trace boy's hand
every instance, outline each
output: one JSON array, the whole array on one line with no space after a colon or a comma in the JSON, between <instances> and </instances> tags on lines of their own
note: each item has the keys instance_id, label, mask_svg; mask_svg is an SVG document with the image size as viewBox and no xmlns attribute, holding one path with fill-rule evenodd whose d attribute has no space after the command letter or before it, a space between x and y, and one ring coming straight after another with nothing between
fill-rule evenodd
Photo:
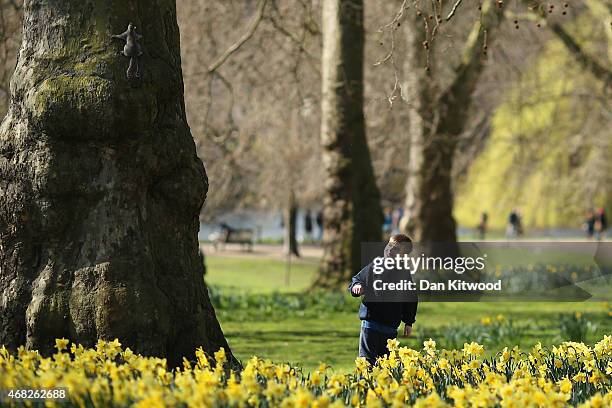
<instances>
[{"instance_id":1,"label":"boy's hand","mask_svg":"<svg viewBox=\"0 0 612 408\"><path fill-rule=\"evenodd\" d=\"M364 290L361 284L357 284L353 286L351 292L352 290L352 293L358 296L362 295L364 292Z\"/></svg>"},{"instance_id":2,"label":"boy's hand","mask_svg":"<svg viewBox=\"0 0 612 408\"><path fill-rule=\"evenodd\" d=\"M404 337L409 337L411 335L412 331L412 326L405 324L403 333Z\"/></svg>"}]
</instances>

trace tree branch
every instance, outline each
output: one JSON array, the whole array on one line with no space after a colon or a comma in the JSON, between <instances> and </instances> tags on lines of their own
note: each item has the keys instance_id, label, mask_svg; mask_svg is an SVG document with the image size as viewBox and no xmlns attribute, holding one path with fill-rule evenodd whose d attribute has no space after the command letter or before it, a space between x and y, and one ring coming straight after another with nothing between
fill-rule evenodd
<instances>
[{"instance_id":1,"label":"tree branch","mask_svg":"<svg viewBox=\"0 0 612 408\"><path fill-rule=\"evenodd\" d=\"M572 36L559 24L555 23L550 26L552 30L572 55L577 62L585 69L592 73L596 77L603 81L607 86L612 85L612 72L584 51Z\"/></svg>"},{"instance_id":2,"label":"tree branch","mask_svg":"<svg viewBox=\"0 0 612 408\"><path fill-rule=\"evenodd\" d=\"M262 19L267 0L259 0L258 3L256 13L247 30L239 39L238 41L233 44L220 56L208 67L208 73L212 73L217 69L235 52L245 43L252 37Z\"/></svg>"},{"instance_id":3,"label":"tree branch","mask_svg":"<svg viewBox=\"0 0 612 408\"><path fill-rule=\"evenodd\" d=\"M481 19L473 27L463 48L460 64L455 67L455 75L449 87L440 95L439 102L443 107L440 122L442 127L447 128L451 134L460 134L463 130L467 118L467 114L472 98L472 94L485 65L487 44L492 40L504 17L504 9L499 10L491 0L483 2Z\"/></svg>"},{"instance_id":4,"label":"tree branch","mask_svg":"<svg viewBox=\"0 0 612 408\"><path fill-rule=\"evenodd\" d=\"M277 29L280 33L284 35L288 38L298 47L299 47L299 51L305 54L311 62L319 63L319 59L313 55L307 50L303 40L298 38L292 33L283 27L273 16L270 20L275 29Z\"/></svg>"},{"instance_id":5,"label":"tree branch","mask_svg":"<svg viewBox=\"0 0 612 408\"><path fill-rule=\"evenodd\" d=\"M455 14L459 6L461 5L462 1L463 0L456 0L451 10L448 15L447 15L445 20L448 22L449 21L450 21Z\"/></svg>"}]
</instances>

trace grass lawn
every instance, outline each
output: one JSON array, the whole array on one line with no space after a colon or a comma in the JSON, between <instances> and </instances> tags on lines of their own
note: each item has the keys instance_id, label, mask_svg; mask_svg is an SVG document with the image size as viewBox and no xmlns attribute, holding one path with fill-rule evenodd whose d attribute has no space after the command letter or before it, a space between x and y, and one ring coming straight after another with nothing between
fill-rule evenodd
<instances>
[{"instance_id":1,"label":"grass lawn","mask_svg":"<svg viewBox=\"0 0 612 408\"><path fill-rule=\"evenodd\" d=\"M218 311L220 323L232 349L239 359L245 360L253 355L279 362L289 362L310 370L323 361L338 370L350 369L353 365L357 350L360 323L357 317L358 300L354 299L354 312L322 312L315 315L300 315L299 311L289 315L271 312L263 317L256 312L235 314L230 310ZM444 336L449 326L478 325L482 317L501 314L519 324L529 323L516 342L523 348L531 347L540 340L544 346L560 342L559 314L579 312L585 314L597 327L595 331L588 334L587 341L592 342L606 334L612 334L612 319L608 314L608 306L601 302L566 303L518 302L458 303L429 303L421 302L412 338L399 340L412 347L420 347L420 337L431 335L435 340ZM238 257L225 257L216 254L207 256L207 283L224 292L270 293L274 292L297 293L307 290L316 270L316 263L301 261L293 261L289 285L285 285L285 263L281 261L244 256ZM492 352L511 344L506 343L486 346Z\"/></svg>"},{"instance_id":2,"label":"grass lawn","mask_svg":"<svg viewBox=\"0 0 612 408\"><path fill-rule=\"evenodd\" d=\"M266 259L242 256L225 257L214 254L207 254L206 258L207 272L206 280L208 284L221 287L231 287L256 293L283 292L298 292L306 289L312 281L317 266L315 262L292 259L289 270L288 285L287 284L287 266L286 262L274 259Z\"/></svg>"}]
</instances>

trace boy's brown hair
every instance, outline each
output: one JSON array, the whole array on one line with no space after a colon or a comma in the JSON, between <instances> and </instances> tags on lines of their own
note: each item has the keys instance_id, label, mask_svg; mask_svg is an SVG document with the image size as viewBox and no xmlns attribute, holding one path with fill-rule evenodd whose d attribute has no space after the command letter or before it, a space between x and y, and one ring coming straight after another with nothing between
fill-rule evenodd
<instances>
[{"instance_id":1,"label":"boy's brown hair","mask_svg":"<svg viewBox=\"0 0 612 408\"><path fill-rule=\"evenodd\" d=\"M392 248L398 248L403 254L408 254L412 251L413 247L411 238L404 234L395 234L390 237L388 242L387 247Z\"/></svg>"},{"instance_id":2,"label":"boy's brown hair","mask_svg":"<svg viewBox=\"0 0 612 408\"><path fill-rule=\"evenodd\" d=\"M403 234L395 234L390 237L389 242L393 244L405 242L408 243L412 243L412 241L407 235Z\"/></svg>"}]
</instances>

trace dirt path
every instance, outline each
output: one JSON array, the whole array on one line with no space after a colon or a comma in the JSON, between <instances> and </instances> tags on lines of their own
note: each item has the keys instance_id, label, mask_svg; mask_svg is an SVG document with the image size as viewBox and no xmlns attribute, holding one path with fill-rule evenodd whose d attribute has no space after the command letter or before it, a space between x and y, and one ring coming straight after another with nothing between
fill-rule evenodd
<instances>
[{"instance_id":1,"label":"dirt path","mask_svg":"<svg viewBox=\"0 0 612 408\"><path fill-rule=\"evenodd\" d=\"M215 250L211 243L201 243L200 247L206 255L214 256L233 257L253 257L271 259L285 260L286 256L284 253L282 245L266 244L254 244L252 251L247 251L242 249L241 245L237 244L226 244L223 249ZM309 245L299 245L300 256L301 255L299 259L307 261L318 261L321 257L323 253L321 246Z\"/></svg>"},{"instance_id":2,"label":"dirt path","mask_svg":"<svg viewBox=\"0 0 612 408\"><path fill-rule=\"evenodd\" d=\"M240 244L227 244L220 250L215 250L211 243L201 243L200 246L206 255L214 256L233 257L253 257L271 259L285 260L286 256L283 250L283 246L279 244L254 244L252 251L245 251ZM300 245L299 250L301 255L300 260L318 262L323 254L322 248L317 245ZM568 239L534 238L530 237L523 240L518 240L508 241L504 239L490 239L485 242L587 242L579 239ZM470 240L470 242L484 242L477 240Z\"/></svg>"}]
</instances>

